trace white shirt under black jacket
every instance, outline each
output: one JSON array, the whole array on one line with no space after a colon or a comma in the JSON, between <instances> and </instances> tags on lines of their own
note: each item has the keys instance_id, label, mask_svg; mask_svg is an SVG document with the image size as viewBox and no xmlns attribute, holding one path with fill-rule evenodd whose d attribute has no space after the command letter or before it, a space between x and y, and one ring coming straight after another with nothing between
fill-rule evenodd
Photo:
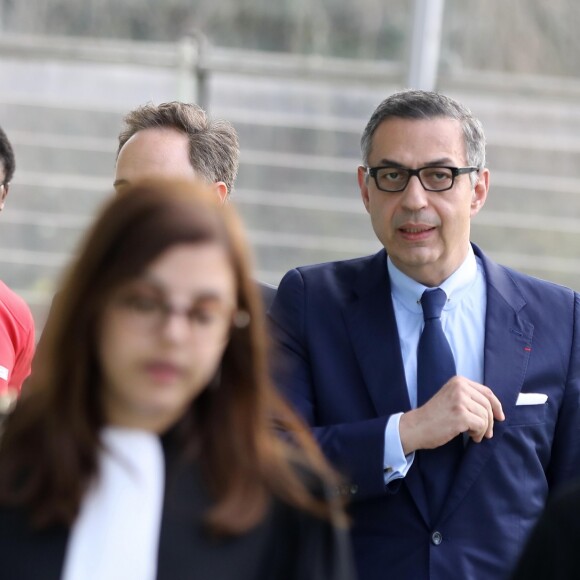
<instances>
[{"instance_id":1,"label":"white shirt under black jacket","mask_svg":"<svg viewBox=\"0 0 580 580\"><path fill-rule=\"evenodd\" d=\"M104 448L99 459L99 474L83 498L79 515L71 529L59 523L39 531L32 526L26 508L0 506L0 578L26 580L204 580L208 578L246 580L353 580L354 574L347 530L278 500L273 500L263 521L246 533L233 537L216 537L208 533L203 522L207 510L213 503L196 459L186 452L188 433L177 425L161 437L148 432L107 426L101 434ZM315 478L312 482L315 494L320 482ZM305 483L310 483L311 475L305 472Z\"/></svg>"},{"instance_id":2,"label":"white shirt under black jacket","mask_svg":"<svg viewBox=\"0 0 580 580\"><path fill-rule=\"evenodd\" d=\"M467 257L458 269L438 287L446 292L448 298L441 315L442 326L454 356L457 374L479 383L483 383L484 371L484 354L486 299L485 273L481 262L474 254L470 245ZM420 302L421 297L427 287L415 281L396 268L389 257L387 265L391 288L392 299L399 337L409 398L412 408L417 408L417 348L424 325L423 311ZM385 484L391 481L405 476L413 462L415 453L404 456L399 431L399 423L402 412L393 415L389 418L385 431L385 448L384 452Z\"/></svg>"}]
</instances>

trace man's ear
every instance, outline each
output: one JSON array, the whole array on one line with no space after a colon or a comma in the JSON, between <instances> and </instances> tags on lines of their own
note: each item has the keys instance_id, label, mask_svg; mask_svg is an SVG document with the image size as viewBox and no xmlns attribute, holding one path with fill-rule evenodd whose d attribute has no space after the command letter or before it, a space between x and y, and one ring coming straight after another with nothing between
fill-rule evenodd
<instances>
[{"instance_id":1,"label":"man's ear","mask_svg":"<svg viewBox=\"0 0 580 580\"><path fill-rule=\"evenodd\" d=\"M366 209L368 213L369 211L370 202L369 199L368 186L366 168L363 166L359 166L357 172L357 178L362 200Z\"/></svg>"},{"instance_id":2,"label":"man's ear","mask_svg":"<svg viewBox=\"0 0 580 580\"><path fill-rule=\"evenodd\" d=\"M478 175L478 180L473 190L471 205L471 217L474 217L482 208L486 201L489 187L490 174L488 168L483 168Z\"/></svg>"},{"instance_id":3,"label":"man's ear","mask_svg":"<svg viewBox=\"0 0 580 580\"><path fill-rule=\"evenodd\" d=\"M212 187L218 196L222 204L226 202L228 195L228 190L226 184L220 181L213 184L212 183Z\"/></svg>"}]
</instances>

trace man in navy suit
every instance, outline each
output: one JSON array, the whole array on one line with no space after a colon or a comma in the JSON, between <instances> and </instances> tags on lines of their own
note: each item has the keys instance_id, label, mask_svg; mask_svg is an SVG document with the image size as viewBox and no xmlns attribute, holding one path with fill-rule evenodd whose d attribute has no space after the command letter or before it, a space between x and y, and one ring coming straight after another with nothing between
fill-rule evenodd
<instances>
[{"instance_id":1,"label":"man in navy suit","mask_svg":"<svg viewBox=\"0 0 580 580\"><path fill-rule=\"evenodd\" d=\"M489 186L489 171L485 166L485 139L481 125L463 105L438 93L403 90L385 99L373 113L361 140L364 165L358 168L359 189L374 230L384 249L370 257L294 269L283 278L269 315L285 362L278 383L312 428L324 452L350 480L339 491L351 496L352 536L361 580L385 579L497 580L508 576L531 529L553 490L580 473L580 298L574 291L498 266L470 241L470 222L485 204ZM439 287L445 298L442 313L435 315L455 371L426 399L421 381L434 377L438 360L433 359L433 371L418 368L418 348L424 325L423 292ZM429 461L439 453L452 447L454 460ZM444 491L439 504L435 501L435 486Z\"/></svg>"}]
</instances>

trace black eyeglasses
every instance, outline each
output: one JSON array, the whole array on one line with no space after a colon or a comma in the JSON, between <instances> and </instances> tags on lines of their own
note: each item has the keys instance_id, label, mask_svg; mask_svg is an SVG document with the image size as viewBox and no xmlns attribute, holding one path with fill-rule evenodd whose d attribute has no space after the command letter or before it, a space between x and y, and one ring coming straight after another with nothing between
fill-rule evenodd
<instances>
[{"instance_id":1,"label":"black eyeglasses","mask_svg":"<svg viewBox=\"0 0 580 580\"><path fill-rule=\"evenodd\" d=\"M386 166L379 166L375 167L367 167L366 171L374 180L378 189L387 192L399 192L404 190L407 186L409 181L412 176L417 176L424 190L437 192L451 189L454 183L455 177L459 175L471 173L479 170L479 168L471 166L461 168L444 166L429 166L416 169L410 169L398 167Z\"/></svg>"}]
</instances>

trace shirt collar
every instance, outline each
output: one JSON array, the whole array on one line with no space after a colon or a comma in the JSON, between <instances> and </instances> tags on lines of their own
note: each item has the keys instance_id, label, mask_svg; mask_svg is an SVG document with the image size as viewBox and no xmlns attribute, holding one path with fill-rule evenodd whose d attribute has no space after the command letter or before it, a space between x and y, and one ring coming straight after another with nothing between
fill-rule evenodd
<instances>
[{"instance_id":1,"label":"shirt collar","mask_svg":"<svg viewBox=\"0 0 580 580\"><path fill-rule=\"evenodd\" d=\"M458 269L439 286L447 294L448 300L444 307L444 311L455 308L476 281L477 273L477 261L470 244L469 249L465 259ZM412 312L422 313L422 308L420 304L420 298L427 287L414 280L399 270L393 263L391 258L387 255L387 268L393 297L406 308Z\"/></svg>"}]
</instances>

